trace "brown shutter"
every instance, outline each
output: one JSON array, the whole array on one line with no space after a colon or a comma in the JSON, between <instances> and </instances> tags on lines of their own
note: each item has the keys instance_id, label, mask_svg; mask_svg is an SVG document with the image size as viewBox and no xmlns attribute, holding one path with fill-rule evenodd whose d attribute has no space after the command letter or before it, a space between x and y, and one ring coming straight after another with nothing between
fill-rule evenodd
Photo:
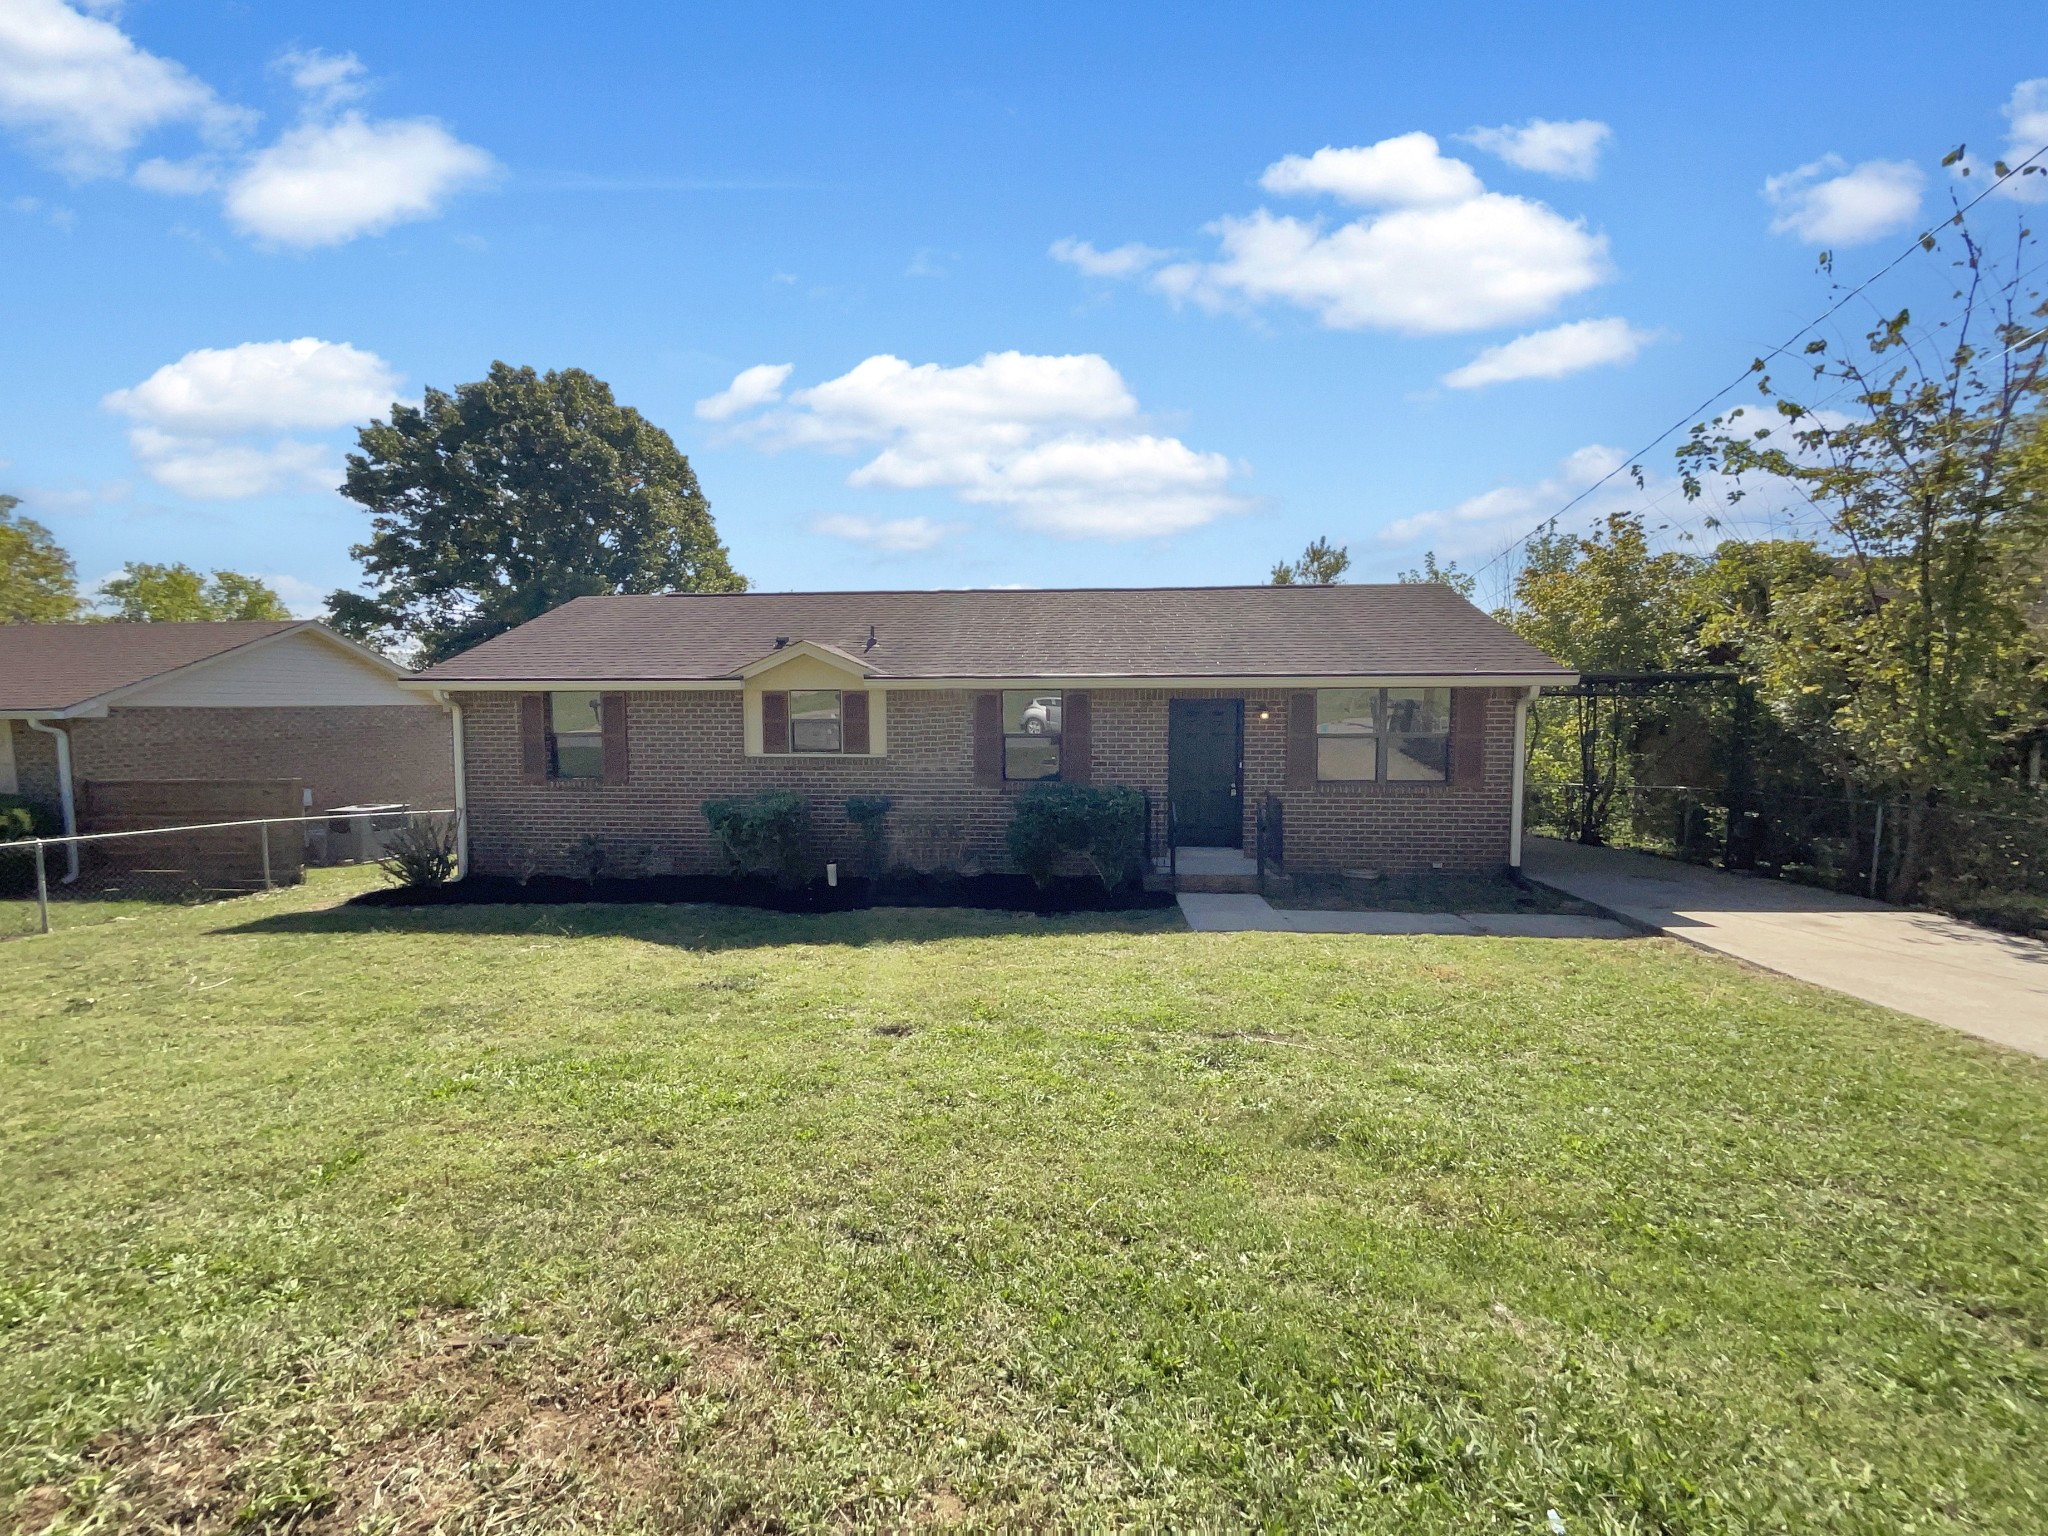
<instances>
[{"instance_id":1,"label":"brown shutter","mask_svg":"<svg viewBox=\"0 0 2048 1536\"><path fill-rule=\"evenodd\" d=\"M790 751L789 714L789 700L786 691L765 691L761 694L762 748L763 754L782 754Z\"/></svg>"},{"instance_id":2,"label":"brown shutter","mask_svg":"<svg viewBox=\"0 0 2048 1536\"><path fill-rule=\"evenodd\" d=\"M1002 764L1003 744L1001 696L998 692L974 693L972 700L974 779L977 785L994 786L1002 783Z\"/></svg>"},{"instance_id":3,"label":"brown shutter","mask_svg":"<svg viewBox=\"0 0 2048 1536\"><path fill-rule=\"evenodd\" d=\"M1290 693L1287 698L1287 752L1285 782L1289 789L1313 788L1318 780L1318 759L1316 694L1310 690Z\"/></svg>"},{"instance_id":4,"label":"brown shutter","mask_svg":"<svg viewBox=\"0 0 2048 1536\"><path fill-rule=\"evenodd\" d=\"M1064 693L1062 713L1061 777L1070 782L1084 784L1091 782L1092 723L1090 694L1084 692Z\"/></svg>"},{"instance_id":5,"label":"brown shutter","mask_svg":"<svg viewBox=\"0 0 2048 1536\"><path fill-rule=\"evenodd\" d=\"M629 782L629 757L627 696L622 693L601 694L602 764L602 783L609 785L623 785Z\"/></svg>"},{"instance_id":6,"label":"brown shutter","mask_svg":"<svg viewBox=\"0 0 2048 1536\"><path fill-rule=\"evenodd\" d=\"M523 782L531 784L545 783L548 776L546 715L548 699L546 694L529 693L520 696L519 707L521 768Z\"/></svg>"},{"instance_id":7,"label":"brown shutter","mask_svg":"<svg viewBox=\"0 0 2048 1536\"><path fill-rule=\"evenodd\" d=\"M1451 782L1477 787L1482 782L1484 771L1485 721L1491 690L1480 688L1453 689L1451 726L1452 730Z\"/></svg>"},{"instance_id":8,"label":"brown shutter","mask_svg":"<svg viewBox=\"0 0 2048 1536\"><path fill-rule=\"evenodd\" d=\"M870 753L870 696L865 690L850 690L842 693L842 749L844 753L862 755Z\"/></svg>"}]
</instances>

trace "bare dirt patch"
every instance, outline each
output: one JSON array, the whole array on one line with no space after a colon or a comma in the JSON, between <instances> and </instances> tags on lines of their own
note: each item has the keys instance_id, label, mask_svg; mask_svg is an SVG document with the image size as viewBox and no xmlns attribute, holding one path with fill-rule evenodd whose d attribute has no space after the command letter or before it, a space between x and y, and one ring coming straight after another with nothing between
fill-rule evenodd
<instances>
[{"instance_id":1,"label":"bare dirt patch","mask_svg":"<svg viewBox=\"0 0 2048 1536\"><path fill-rule=\"evenodd\" d=\"M692 1398L722 1398L766 1375L765 1361L746 1341L714 1326L687 1325L664 1338L673 1371L630 1367L604 1345L575 1350L551 1339L462 1331L456 1319L439 1319L413 1331L413 1348L381 1362L375 1374L352 1389L296 1405L188 1422L145 1435L109 1435L91 1447L79 1492L93 1514L116 1528L207 1535L254 1527L310 1533L518 1530L672 1528L677 1514L679 1405ZM66 1490L48 1487L16 1503L16 1529L41 1532L74 1500Z\"/></svg>"}]
</instances>

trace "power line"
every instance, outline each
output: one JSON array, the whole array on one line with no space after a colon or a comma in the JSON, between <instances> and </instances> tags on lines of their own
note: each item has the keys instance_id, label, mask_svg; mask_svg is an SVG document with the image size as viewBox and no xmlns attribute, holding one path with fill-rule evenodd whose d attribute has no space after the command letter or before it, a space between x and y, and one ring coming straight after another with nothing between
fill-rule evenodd
<instances>
[{"instance_id":1,"label":"power line","mask_svg":"<svg viewBox=\"0 0 2048 1536\"><path fill-rule=\"evenodd\" d=\"M1952 223L2048 152L2046 144L2017 165L2008 168L1947 220L1925 230L1888 263L1838 298L1828 309L1760 357L1736 377L1578 493L1473 572L1475 578L1481 577L1629 466L1638 466L1644 455L1689 423L1698 420L1724 397L1742 385L1764 365L1790 350L1804 335L1828 321L1862 293L1918 251L1924 250L1936 237L1935 230Z\"/></svg>"}]
</instances>

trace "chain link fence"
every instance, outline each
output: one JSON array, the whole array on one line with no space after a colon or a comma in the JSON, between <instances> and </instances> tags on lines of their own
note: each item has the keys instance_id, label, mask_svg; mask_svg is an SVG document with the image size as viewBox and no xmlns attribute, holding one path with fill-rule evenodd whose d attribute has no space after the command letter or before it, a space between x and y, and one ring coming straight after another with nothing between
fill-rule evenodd
<instances>
[{"instance_id":1,"label":"chain link fence","mask_svg":"<svg viewBox=\"0 0 2048 1536\"><path fill-rule=\"evenodd\" d=\"M399 833L422 821L443 832L455 826L456 812L447 809L424 811L394 806L348 809L323 815L253 819L0 842L0 940L112 921L164 906L218 902L303 882L308 868L382 862Z\"/></svg>"},{"instance_id":2,"label":"chain link fence","mask_svg":"<svg viewBox=\"0 0 2048 1536\"><path fill-rule=\"evenodd\" d=\"M1883 898L1891 891L1903 857L1905 804L1847 792L1832 797L1772 791L1731 806L1720 789L1686 785L1622 785L1609 788L1551 783L1530 785L1524 822L1532 832L1572 839L1591 821L1603 843L1812 884L1848 893ZM2013 931L2033 933L2048 927L2048 803L1983 805L1954 800L1922 809L1918 851L1925 874L1921 898L1949 912Z\"/></svg>"}]
</instances>

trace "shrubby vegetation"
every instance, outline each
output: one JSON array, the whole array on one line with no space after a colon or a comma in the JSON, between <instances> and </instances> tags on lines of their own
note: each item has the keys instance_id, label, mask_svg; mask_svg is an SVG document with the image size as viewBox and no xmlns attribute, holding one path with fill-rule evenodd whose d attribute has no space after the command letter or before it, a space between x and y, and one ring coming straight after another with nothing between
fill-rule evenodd
<instances>
[{"instance_id":1,"label":"shrubby vegetation","mask_svg":"<svg viewBox=\"0 0 2048 1536\"><path fill-rule=\"evenodd\" d=\"M1032 786L1018 796L1007 835L1009 853L1019 869L1042 886L1051 882L1063 857L1075 854L1087 860L1107 889L1114 889L1142 876L1145 835L1145 796L1131 787L1045 783Z\"/></svg>"},{"instance_id":2,"label":"shrubby vegetation","mask_svg":"<svg viewBox=\"0 0 2048 1536\"><path fill-rule=\"evenodd\" d=\"M808 808L803 798L789 790L778 790L704 801L701 810L734 874L767 874L789 882L801 881L807 873L809 835Z\"/></svg>"}]
</instances>

